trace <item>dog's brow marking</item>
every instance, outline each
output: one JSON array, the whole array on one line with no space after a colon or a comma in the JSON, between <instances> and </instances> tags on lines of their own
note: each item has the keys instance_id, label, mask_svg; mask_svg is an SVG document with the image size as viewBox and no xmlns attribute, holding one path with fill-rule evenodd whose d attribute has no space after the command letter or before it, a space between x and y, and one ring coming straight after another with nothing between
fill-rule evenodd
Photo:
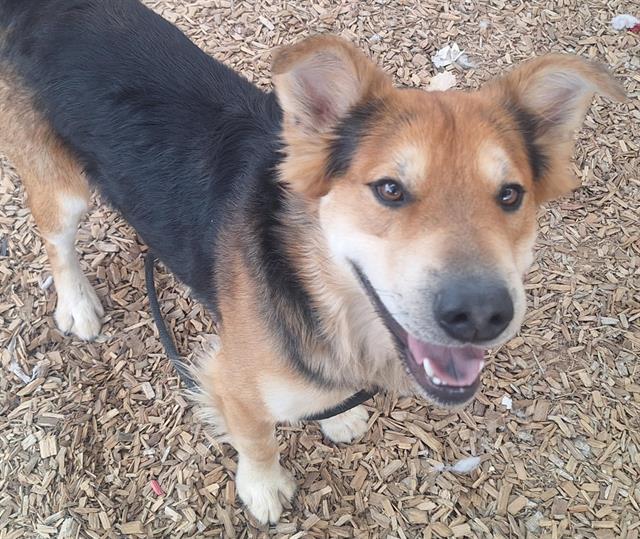
<instances>
[{"instance_id":1,"label":"dog's brow marking","mask_svg":"<svg viewBox=\"0 0 640 539\"><path fill-rule=\"evenodd\" d=\"M410 188L418 184L421 180L425 178L427 170L427 157L425 152L413 145L407 145L396 152L394 159L399 178L406 186Z\"/></svg>"},{"instance_id":2,"label":"dog's brow marking","mask_svg":"<svg viewBox=\"0 0 640 539\"><path fill-rule=\"evenodd\" d=\"M496 145L487 143L481 147L478 156L478 165L481 173L487 181L498 186L509 180L512 169L507 154L503 149Z\"/></svg>"}]
</instances>

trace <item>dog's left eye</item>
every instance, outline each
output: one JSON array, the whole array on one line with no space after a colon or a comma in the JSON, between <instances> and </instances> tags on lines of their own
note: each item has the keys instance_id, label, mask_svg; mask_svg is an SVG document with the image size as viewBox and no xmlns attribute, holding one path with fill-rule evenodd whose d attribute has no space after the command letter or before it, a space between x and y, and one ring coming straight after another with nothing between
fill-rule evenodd
<instances>
[{"instance_id":1,"label":"dog's left eye","mask_svg":"<svg viewBox=\"0 0 640 539\"><path fill-rule=\"evenodd\" d=\"M518 184L509 184L502 187L498 195L498 202L505 211L515 211L520 207L525 192L522 186Z\"/></svg>"},{"instance_id":2,"label":"dog's left eye","mask_svg":"<svg viewBox=\"0 0 640 539\"><path fill-rule=\"evenodd\" d=\"M379 201L388 206L398 206L403 204L408 198L402 185L399 181L386 178L369 184Z\"/></svg>"}]
</instances>

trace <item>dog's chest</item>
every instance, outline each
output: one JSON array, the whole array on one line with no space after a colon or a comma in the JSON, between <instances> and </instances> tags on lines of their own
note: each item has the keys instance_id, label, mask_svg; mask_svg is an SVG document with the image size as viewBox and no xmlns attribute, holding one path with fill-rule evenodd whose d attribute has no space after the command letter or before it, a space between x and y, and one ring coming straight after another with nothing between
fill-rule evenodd
<instances>
[{"instance_id":1,"label":"dog's chest","mask_svg":"<svg viewBox=\"0 0 640 539\"><path fill-rule=\"evenodd\" d=\"M350 396L352 391L345 389L326 389L318 387L309 382L269 376L262 381L261 388L264 402L270 414L280 422L294 422L332 408Z\"/></svg>"}]
</instances>

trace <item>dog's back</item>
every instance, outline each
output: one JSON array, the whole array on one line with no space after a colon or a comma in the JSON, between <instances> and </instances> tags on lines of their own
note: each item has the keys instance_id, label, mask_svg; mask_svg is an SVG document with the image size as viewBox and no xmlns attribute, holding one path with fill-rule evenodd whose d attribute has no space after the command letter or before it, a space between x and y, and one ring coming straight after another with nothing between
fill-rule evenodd
<instances>
[{"instance_id":1,"label":"dog's back","mask_svg":"<svg viewBox=\"0 0 640 539\"><path fill-rule=\"evenodd\" d=\"M1 0L0 4L1 76L18 84L85 170L89 178L136 229L144 239L183 281L197 290L211 290L210 273L214 252L203 252L203 245L212 246L227 203L236 197L236 185L255 178L257 169L265 167L275 154L281 115L274 96L265 94L225 66L206 55L173 26L135 0ZM212 298L200 298L211 304ZM244 192L253 186L243 185Z\"/></svg>"}]
</instances>

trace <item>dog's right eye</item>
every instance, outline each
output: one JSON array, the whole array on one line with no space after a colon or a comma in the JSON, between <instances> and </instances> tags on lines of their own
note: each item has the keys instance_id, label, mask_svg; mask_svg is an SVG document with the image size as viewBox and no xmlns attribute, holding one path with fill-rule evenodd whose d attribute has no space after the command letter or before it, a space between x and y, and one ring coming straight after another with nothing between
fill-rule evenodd
<instances>
[{"instance_id":1,"label":"dog's right eye","mask_svg":"<svg viewBox=\"0 0 640 539\"><path fill-rule=\"evenodd\" d=\"M386 206L397 207L402 205L407 202L408 198L404 188L400 182L387 178L369 184L378 200Z\"/></svg>"},{"instance_id":2,"label":"dog's right eye","mask_svg":"<svg viewBox=\"0 0 640 539\"><path fill-rule=\"evenodd\" d=\"M503 210L511 212L516 211L521 205L525 191L521 185L517 184L507 184L502 187L498 195L498 201Z\"/></svg>"}]
</instances>

